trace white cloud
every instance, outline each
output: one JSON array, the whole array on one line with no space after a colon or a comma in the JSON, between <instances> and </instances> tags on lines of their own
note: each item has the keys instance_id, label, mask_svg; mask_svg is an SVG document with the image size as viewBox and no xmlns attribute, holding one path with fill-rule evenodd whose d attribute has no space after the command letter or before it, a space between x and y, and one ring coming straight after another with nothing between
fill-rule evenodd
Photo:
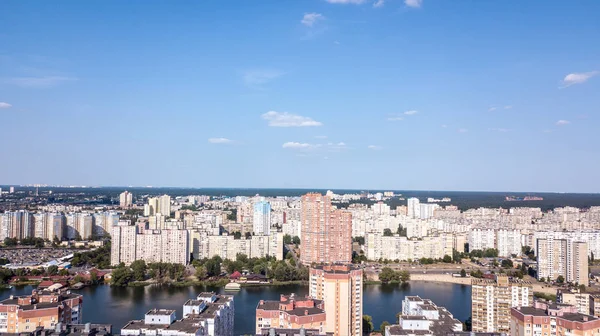
<instances>
[{"instance_id":1,"label":"white cloud","mask_svg":"<svg viewBox=\"0 0 600 336\"><path fill-rule=\"evenodd\" d=\"M301 22L302 24L306 26L311 27L318 21L322 20L325 18L322 14L316 13L305 13Z\"/></svg>"},{"instance_id":2,"label":"white cloud","mask_svg":"<svg viewBox=\"0 0 600 336\"><path fill-rule=\"evenodd\" d=\"M422 5L422 0L405 0L404 2L406 6L414 8L420 8Z\"/></svg>"},{"instance_id":3,"label":"white cloud","mask_svg":"<svg viewBox=\"0 0 600 336\"><path fill-rule=\"evenodd\" d=\"M557 126L562 126L570 124L570 121L566 120L558 120L556 123Z\"/></svg>"},{"instance_id":4,"label":"white cloud","mask_svg":"<svg viewBox=\"0 0 600 336\"><path fill-rule=\"evenodd\" d=\"M270 82L284 75L284 73L277 70L260 69L256 70L249 70L243 73L243 80L246 85L251 87L258 88L269 83Z\"/></svg>"},{"instance_id":5,"label":"white cloud","mask_svg":"<svg viewBox=\"0 0 600 336\"><path fill-rule=\"evenodd\" d=\"M4 82L25 88L46 88L53 87L65 82L72 81L76 81L77 78L61 76L45 76L41 77L16 77L8 79Z\"/></svg>"},{"instance_id":6,"label":"white cloud","mask_svg":"<svg viewBox=\"0 0 600 336\"><path fill-rule=\"evenodd\" d=\"M506 105L508 106L504 106L504 109L512 109L513 106L511 105Z\"/></svg>"},{"instance_id":7,"label":"white cloud","mask_svg":"<svg viewBox=\"0 0 600 336\"><path fill-rule=\"evenodd\" d=\"M374 7L378 8L383 6L385 1L386 0L378 0L373 4L373 8Z\"/></svg>"},{"instance_id":8,"label":"white cloud","mask_svg":"<svg viewBox=\"0 0 600 336\"><path fill-rule=\"evenodd\" d=\"M510 129L502 128L489 128L489 131L500 132L506 132L510 131Z\"/></svg>"},{"instance_id":9,"label":"white cloud","mask_svg":"<svg viewBox=\"0 0 600 336\"><path fill-rule=\"evenodd\" d=\"M225 138L219 137L221 138L209 138L208 141L209 143L218 144L228 144L233 142L232 140Z\"/></svg>"},{"instance_id":10,"label":"white cloud","mask_svg":"<svg viewBox=\"0 0 600 336\"><path fill-rule=\"evenodd\" d=\"M0 109L7 109L12 107L12 105L8 103L4 102L0 102Z\"/></svg>"},{"instance_id":11,"label":"white cloud","mask_svg":"<svg viewBox=\"0 0 600 336\"><path fill-rule=\"evenodd\" d=\"M325 139L328 137L325 135L318 135L314 137L317 139Z\"/></svg>"},{"instance_id":12,"label":"white cloud","mask_svg":"<svg viewBox=\"0 0 600 336\"><path fill-rule=\"evenodd\" d=\"M333 43L337 45L338 45L342 44L338 41L334 41Z\"/></svg>"},{"instance_id":13,"label":"white cloud","mask_svg":"<svg viewBox=\"0 0 600 336\"><path fill-rule=\"evenodd\" d=\"M261 116L264 119L268 121L268 125L274 127L301 127L322 126L322 123L314 120L311 118L293 114L292 113L284 112L269 111Z\"/></svg>"},{"instance_id":14,"label":"white cloud","mask_svg":"<svg viewBox=\"0 0 600 336\"><path fill-rule=\"evenodd\" d=\"M308 143L291 142L287 142L282 145L282 148L295 149L308 149L313 148L316 146Z\"/></svg>"},{"instance_id":15,"label":"white cloud","mask_svg":"<svg viewBox=\"0 0 600 336\"><path fill-rule=\"evenodd\" d=\"M497 107L490 107L488 110L488 112L491 112L497 110Z\"/></svg>"},{"instance_id":16,"label":"white cloud","mask_svg":"<svg viewBox=\"0 0 600 336\"><path fill-rule=\"evenodd\" d=\"M392 121L400 121L404 119L403 117L397 116L391 116L387 118L387 120Z\"/></svg>"},{"instance_id":17,"label":"white cloud","mask_svg":"<svg viewBox=\"0 0 600 336\"><path fill-rule=\"evenodd\" d=\"M369 144L368 149L375 150L380 150L383 148L380 146L374 145L370 145Z\"/></svg>"},{"instance_id":18,"label":"white cloud","mask_svg":"<svg viewBox=\"0 0 600 336\"><path fill-rule=\"evenodd\" d=\"M578 73L573 73L566 75L564 79L563 80L563 87L568 87L572 85L584 83L585 82L591 78L599 74L600 74L600 71L590 71L592 72Z\"/></svg>"},{"instance_id":19,"label":"white cloud","mask_svg":"<svg viewBox=\"0 0 600 336\"><path fill-rule=\"evenodd\" d=\"M468 132L468 129L464 128L461 128L457 130L459 133L464 133Z\"/></svg>"},{"instance_id":20,"label":"white cloud","mask_svg":"<svg viewBox=\"0 0 600 336\"><path fill-rule=\"evenodd\" d=\"M334 4L361 4L366 2L366 0L325 0L329 3Z\"/></svg>"},{"instance_id":21,"label":"white cloud","mask_svg":"<svg viewBox=\"0 0 600 336\"><path fill-rule=\"evenodd\" d=\"M446 128L449 127L445 124L442 124L441 126L442 128Z\"/></svg>"},{"instance_id":22,"label":"white cloud","mask_svg":"<svg viewBox=\"0 0 600 336\"><path fill-rule=\"evenodd\" d=\"M418 111L414 110L408 110L410 111L406 111L405 110L404 115L414 115L418 113Z\"/></svg>"}]
</instances>

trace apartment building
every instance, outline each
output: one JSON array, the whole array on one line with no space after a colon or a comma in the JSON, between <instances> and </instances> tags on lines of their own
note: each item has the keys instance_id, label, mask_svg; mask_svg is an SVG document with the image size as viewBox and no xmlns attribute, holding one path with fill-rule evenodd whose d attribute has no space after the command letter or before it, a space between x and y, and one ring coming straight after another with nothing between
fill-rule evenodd
<instances>
[{"instance_id":1,"label":"apartment building","mask_svg":"<svg viewBox=\"0 0 600 336\"><path fill-rule=\"evenodd\" d=\"M556 239L550 237L537 239L536 251L537 257L537 272L538 279L555 280L561 275L566 282L589 285L588 270L588 246L586 242L582 242L565 239Z\"/></svg>"},{"instance_id":2,"label":"apartment building","mask_svg":"<svg viewBox=\"0 0 600 336\"><path fill-rule=\"evenodd\" d=\"M317 330L322 333L326 330L326 314L323 300L314 299L308 296L304 297L299 297L294 294L288 295L281 295L279 300L275 301L270 301L260 300L256 309L256 333L259 334L263 328L288 328L296 329L301 328Z\"/></svg>"},{"instance_id":3,"label":"apartment building","mask_svg":"<svg viewBox=\"0 0 600 336\"><path fill-rule=\"evenodd\" d=\"M271 226L271 207L270 203L264 200L264 198L259 201L255 203L253 207L253 233L256 235L269 235Z\"/></svg>"},{"instance_id":4,"label":"apartment building","mask_svg":"<svg viewBox=\"0 0 600 336\"><path fill-rule=\"evenodd\" d=\"M279 260L283 260L283 233L279 232L272 232L270 235L252 236L248 238L235 239L233 235L221 235L215 236L207 235L203 236L202 234L197 235L198 241L193 241L194 251L194 259L196 251L198 252L198 258L210 258L215 255L217 255L224 259L228 259L235 260L238 254L244 254L251 258L259 258L267 256L272 256Z\"/></svg>"},{"instance_id":5,"label":"apartment building","mask_svg":"<svg viewBox=\"0 0 600 336\"><path fill-rule=\"evenodd\" d=\"M183 264L186 265L189 261L190 252L189 247L189 239L187 230L138 230L138 226L118 225L112 228L111 255L111 265L117 265L122 262L128 265L137 260L144 260L147 262L163 262Z\"/></svg>"},{"instance_id":6,"label":"apartment building","mask_svg":"<svg viewBox=\"0 0 600 336\"><path fill-rule=\"evenodd\" d=\"M530 306L511 308L511 321L510 336L536 336L543 335L595 336L600 334L600 320L596 317L579 313L574 306L559 304L553 304L537 301Z\"/></svg>"},{"instance_id":7,"label":"apartment building","mask_svg":"<svg viewBox=\"0 0 600 336\"><path fill-rule=\"evenodd\" d=\"M444 233L427 236L420 239L403 237L397 235L391 236L384 236L379 233L369 233L365 235L365 250L367 259L372 260L386 259L393 260L397 259L402 261L413 260L424 258L440 259L447 255L452 256L452 250L456 245L456 241L461 239L455 240L456 235L451 233Z\"/></svg>"},{"instance_id":8,"label":"apartment building","mask_svg":"<svg viewBox=\"0 0 600 336\"><path fill-rule=\"evenodd\" d=\"M350 212L338 210L334 209L331 204L331 198L317 193L310 193L302 196L301 220L302 226L302 239L300 259L303 264L308 265L315 263L350 263L352 255L352 239L351 235L352 231L352 216Z\"/></svg>"},{"instance_id":9,"label":"apartment building","mask_svg":"<svg viewBox=\"0 0 600 336\"><path fill-rule=\"evenodd\" d=\"M146 313L143 320L134 320L127 323L121 330L120 334L124 336L152 335L189 336L233 336L234 316L234 307L233 296L225 295L217 295L212 292L198 294L197 300L188 300L183 307L183 318L178 320L176 316L175 310L161 309L152 309Z\"/></svg>"},{"instance_id":10,"label":"apartment building","mask_svg":"<svg viewBox=\"0 0 600 336\"><path fill-rule=\"evenodd\" d=\"M133 194L127 191L123 191L125 192L121 193L119 198L120 202L120 207L131 207L133 203Z\"/></svg>"},{"instance_id":11,"label":"apartment building","mask_svg":"<svg viewBox=\"0 0 600 336\"><path fill-rule=\"evenodd\" d=\"M463 327L462 322L454 318L452 314L444 307L439 307L430 300L422 299L418 296L407 296L402 302L402 310L398 317L398 324L387 326L383 331L385 336L400 336L415 335L424 336L445 335L456 332L462 331Z\"/></svg>"},{"instance_id":12,"label":"apartment building","mask_svg":"<svg viewBox=\"0 0 600 336\"><path fill-rule=\"evenodd\" d=\"M359 267L349 264L328 264L311 267L309 278L309 295L315 299L323 301L326 314L326 332L331 332L336 336L362 336L362 297L363 271Z\"/></svg>"},{"instance_id":13,"label":"apartment building","mask_svg":"<svg viewBox=\"0 0 600 336\"><path fill-rule=\"evenodd\" d=\"M592 298L592 294L588 293L583 293L578 290L572 291L565 289L557 289L557 298L556 302L561 304L565 304L573 306L576 308L578 313L594 315L593 309Z\"/></svg>"},{"instance_id":14,"label":"apartment building","mask_svg":"<svg viewBox=\"0 0 600 336\"><path fill-rule=\"evenodd\" d=\"M472 279L472 330L475 332L493 332L510 333L510 309L513 307L530 306L533 302L533 291L531 283L519 280L511 280L505 275L496 275L495 279Z\"/></svg>"},{"instance_id":15,"label":"apartment building","mask_svg":"<svg viewBox=\"0 0 600 336\"><path fill-rule=\"evenodd\" d=\"M60 323L67 324L78 324L82 322L83 296L66 291L33 290L31 295L21 296L11 296L7 299L0 301L0 333L10 333L14 334L34 332L36 328L50 329L54 329L56 325Z\"/></svg>"}]
</instances>

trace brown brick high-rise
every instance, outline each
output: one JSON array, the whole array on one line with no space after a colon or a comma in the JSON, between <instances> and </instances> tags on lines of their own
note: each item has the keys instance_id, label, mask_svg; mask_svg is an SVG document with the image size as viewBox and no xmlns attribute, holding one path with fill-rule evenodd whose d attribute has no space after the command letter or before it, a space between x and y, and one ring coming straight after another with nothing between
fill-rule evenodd
<instances>
[{"instance_id":1,"label":"brown brick high-rise","mask_svg":"<svg viewBox=\"0 0 600 336\"><path fill-rule=\"evenodd\" d=\"M313 263L350 263L352 256L352 218L351 213L332 208L330 197L315 193L310 193L302 196L301 223L301 262L306 265Z\"/></svg>"}]
</instances>

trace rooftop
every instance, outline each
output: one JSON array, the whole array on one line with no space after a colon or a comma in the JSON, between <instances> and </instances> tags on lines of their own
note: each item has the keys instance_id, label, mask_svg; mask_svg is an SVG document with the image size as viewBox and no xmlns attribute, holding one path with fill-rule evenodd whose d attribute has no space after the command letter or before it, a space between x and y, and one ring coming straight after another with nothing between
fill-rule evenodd
<instances>
[{"instance_id":1,"label":"rooftop","mask_svg":"<svg viewBox=\"0 0 600 336\"><path fill-rule=\"evenodd\" d=\"M161 309L151 309L145 314L148 315L162 315L169 316L174 313L175 313L175 310Z\"/></svg>"}]
</instances>

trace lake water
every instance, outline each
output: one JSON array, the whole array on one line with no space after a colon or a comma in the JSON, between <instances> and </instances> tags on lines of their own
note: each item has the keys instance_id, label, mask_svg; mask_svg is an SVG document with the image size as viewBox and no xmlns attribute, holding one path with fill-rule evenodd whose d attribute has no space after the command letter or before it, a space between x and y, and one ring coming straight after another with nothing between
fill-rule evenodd
<instances>
[{"instance_id":1,"label":"lake water","mask_svg":"<svg viewBox=\"0 0 600 336\"><path fill-rule=\"evenodd\" d=\"M185 301L203 291L213 291L223 294L223 288L197 287L186 287L182 288L153 286L117 288L105 285L82 288L81 290L73 291L84 296L83 318L85 322L108 323L113 324L113 330L116 334L129 320L142 318L145 313L152 308L176 309L178 318L182 317L182 306ZM376 329L385 320L391 323L396 322L396 315L401 309L401 303L406 295L416 295L433 300L437 305L446 307L458 319L463 321L471 315L471 286L440 283L414 282L407 286L395 285L366 285L364 289L363 304L363 313L372 316ZM298 295L308 294L308 287L297 285L285 286L244 287L238 292L227 292L234 294L235 310L235 335L253 334L255 327L255 310L259 300L277 300L280 294L296 293ZM0 290L0 299L4 299L12 295L25 295L31 293L33 286L24 286Z\"/></svg>"}]
</instances>

